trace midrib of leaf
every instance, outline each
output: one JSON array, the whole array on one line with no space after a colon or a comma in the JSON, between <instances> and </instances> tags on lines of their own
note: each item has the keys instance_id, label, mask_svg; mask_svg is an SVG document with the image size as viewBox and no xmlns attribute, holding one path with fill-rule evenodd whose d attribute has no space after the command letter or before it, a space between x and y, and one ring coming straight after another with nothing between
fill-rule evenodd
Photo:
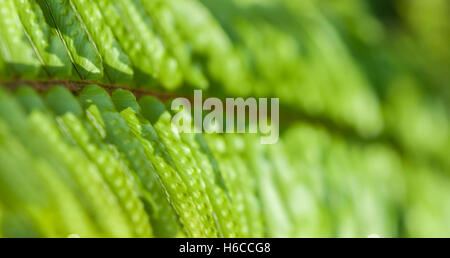
<instances>
[{"instance_id":1,"label":"midrib of leaf","mask_svg":"<svg viewBox=\"0 0 450 258\"><path fill-rule=\"evenodd\" d=\"M82 28L85 32L89 40L89 41L98 53L100 53L100 52L91 35L86 27L86 26L76 7L74 5L72 1L69 1L69 4L71 8L75 14ZM107 78L107 79L110 83L112 81L108 73L105 71L104 73ZM99 55L99 57L103 65L104 61L102 55Z\"/></svg>"},{"instance_id":2,"label":"midrib of leaf","mask_svg":"<svg viewBox=\"0 0 450 258\"><path fill-rule=\"evenodd\" d=\"M47 9L54 25L56 29L55 30L58 36L61 40L64 46L69 57L73 67L77 74L79 78L82 78L81 74L78 70L75 64L76 63L72 54L65 40L57 26L56 21L52 12L49 5L48 5L47 1L43 1L46 6Z\"/></svg>"},{"instance_id":3,"label":"midrib of leaf","mask_svg":"<svg viewBox=\"0 0 450 258\"><path fill-rule=\"evenodd\" d=\"M19 19L22 26L23 27L23 31L30 44L31 47L37 58L41 64L42 66L42 68L48 76L51 76L51 74L46 67L45 63L37 48L29 34L21 19Z\"/></svg>"},{"instance_id":4,"label":"midrib of leaf","mask_svg":"<svg viewBox=\"0 0 450 258\"><path fill-rule=\"evenodd\" d=\"M100 83L96 81L80 80L49 79L35 80L21 80L0 80L0 84L7 87L11 89L15 89L21 86L26 85L32 86L35 89L40 92L45 92L56 86L63 86L72 92L76 93L82 90L85 86L93 84L97 85L109 92L118 89L122 89L127 90L131 92L137 97L144 96L148 95L153 96L163 101L165 101L179 97L185 97L189 98L189 96L159 91L130 88L124 85Z\"/></svg>"}]
</instances>

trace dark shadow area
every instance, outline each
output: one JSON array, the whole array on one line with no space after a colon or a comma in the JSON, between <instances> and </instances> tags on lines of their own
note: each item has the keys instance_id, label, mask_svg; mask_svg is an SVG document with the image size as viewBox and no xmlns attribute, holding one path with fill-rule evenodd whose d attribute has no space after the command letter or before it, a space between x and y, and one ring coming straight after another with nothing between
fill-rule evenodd
<instances>
[{"instance_id":1,"label":"dark shadow area","mask_svg":"<svg viewBox=\"0 0 450 258\"><path fill-rule=\"evenodd\" d=\"M167 111L165 106L161 101L156 98L152 96L143 96L143 97L139 99L139 103L142 109L142 112L143 116L153 124L157 123L159 120L162 114L163 114Z\"/></svg>"}]
</instances>

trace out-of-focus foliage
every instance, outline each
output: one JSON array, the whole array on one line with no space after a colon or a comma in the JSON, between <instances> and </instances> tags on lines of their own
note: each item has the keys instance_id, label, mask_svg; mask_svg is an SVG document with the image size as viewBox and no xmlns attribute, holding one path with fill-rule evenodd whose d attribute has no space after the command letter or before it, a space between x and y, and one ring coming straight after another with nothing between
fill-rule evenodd
<instances>
[{"instance_id":1,"label":"out-of-focus foliage","mask_svg":"<svg viewBox=\"0 0 450 258\"><path fill-rule=\"evenodd\" d=\"M152 237L235 237L380 236L448 236L450 232L450 22L450 2L445 0L307 0L4 0L0 0L0 83L8 87L0 87L0 237L11 237ZM145 96L137 100L131 91L119 90L109 93L110 85L122 84L122 88L151 90L174 95L190 94L193 89L203 89L205 97L280 97L281 140L275 145L259 145L257 135L233 135L185 134L170 127L171 114L156 98ZM49 81L56 80L70 86L88 81L105 86L65 87L48 88ZM24 79L29 86L17 88Z\"/></svg>"}]
</instances>

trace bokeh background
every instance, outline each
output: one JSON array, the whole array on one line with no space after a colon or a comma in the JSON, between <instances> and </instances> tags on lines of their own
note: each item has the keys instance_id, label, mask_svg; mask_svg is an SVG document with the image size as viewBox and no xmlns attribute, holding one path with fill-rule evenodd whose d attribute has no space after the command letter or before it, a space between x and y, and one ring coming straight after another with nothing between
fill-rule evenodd
<instances>
[{"instance_id":1,"label":"bokeh background","mask_svg":"<svg viewBox=\"0 0 450 258\"><path fill-rule=\"evenodd\" d=\"M265 78L261 84L253 84L252 92L264 95L278 96L285 109L284 125L288 124L284 137L290 161L300 173L299 182L309 194L299 194L303 207L292 208L301 215L293 219L313 232L303 233L317 235L335 233L339 236L363 236L373 233L388 237L394 231L401 236L448 236L450 221L449 169L450 133L449 123L450 41L450 2L443 0L422 1L418 0L344 1L321 0L313 1L225 1L203 0L242 55L246 56L248 65L259 78Z\"/></svg>"}]
</instances>

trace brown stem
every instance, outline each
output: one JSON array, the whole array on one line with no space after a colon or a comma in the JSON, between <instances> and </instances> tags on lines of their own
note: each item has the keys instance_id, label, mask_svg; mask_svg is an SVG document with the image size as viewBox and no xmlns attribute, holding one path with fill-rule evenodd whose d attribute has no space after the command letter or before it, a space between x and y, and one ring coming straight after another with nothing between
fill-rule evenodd
<instances>
[{"instance_id":1,"label":"brown stem","mask_svg":"<svg viewBox=\"0 0 450 258\"><path fill-rule=\"evenodd\" d=\"M150 95L156 97L162 101L166 101L181 96L175 94L160 92L152 90L135 89L127 87L128 86L107 84L90 81L74 80L66 80L55 79L51 80L18 80L0 81L0 84L5 86L11 89L15 89L21 86L27 85L31 86L40 92L44 92L48 90L57 85L61 85L68 89L74 93L77 93L82 90L84 86L92 84L98 85L105 89L106 91L111 92L117 89L125 89L131 92L138 98L139 98L145 95Z\"/></svg>"}]
</instances>

